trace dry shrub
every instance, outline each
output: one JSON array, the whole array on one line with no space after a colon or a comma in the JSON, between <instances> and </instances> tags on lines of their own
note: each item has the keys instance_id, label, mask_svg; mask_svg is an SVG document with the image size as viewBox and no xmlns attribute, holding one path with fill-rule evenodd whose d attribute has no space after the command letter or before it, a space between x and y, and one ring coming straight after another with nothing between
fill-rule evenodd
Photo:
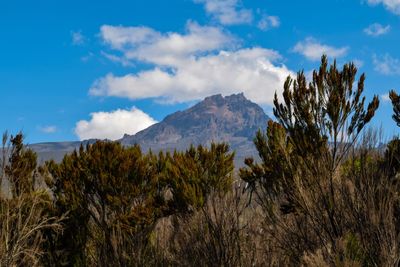
<instances>
[{"instance_id":1,"label":"dry shrub","mask_svg":"<svg viewBox=\"0 0 400 267\"><path fill-rule=\"evenodd\" d=\"M110 246L112 249L106 260L101 253L101 242L104 242L101 231L94 225L90 224L91 237L86 245L87 265L90 266L109 266L110 264L113 266L169 266L163 254L164 249L149 241L149 236L154 236L152 227L138 232L130 232L121 225L115 225L113 229L110 232ZM110 263L110 256L112 256L114 262Z\"/></svg>"},{"instance_id":2,"label":"dry shrub","mask_svg":"<svg viewBox=\"0 0 400 267\"><path fill-rule=\"evenodd\" d=\"M160 221L156 229L154 242L159 249L164 251L164 257L168 259L169 265L175 266L266 266L266 261L271 259L269 255L265 255L259 234L261 230L261 217L258 210L248 206L248 196L243 189L244 184L237 183L232 191L226 194L212 193L206 205L199 210L185 216L175 216ZM263 257L268 256L267 259Z\"/></svg>"},{"instance_id":3,"label":"dry shrub","mask_svg":"<svg viewBox=\"0 0 400 267\"><path fill-rule=\"evenodd\" d=\"M35 193L24 194L11 198L0 198L0 225L1 229L0 236L0 266L41 266L40 262L41 258L46 252L43 246L45 241L43 231L51 229L57 232L61 230L61 222L63 218L49 217L45 209L49 204L48 194L40 192L33 192Z\"/></svg>"}]
</instances>

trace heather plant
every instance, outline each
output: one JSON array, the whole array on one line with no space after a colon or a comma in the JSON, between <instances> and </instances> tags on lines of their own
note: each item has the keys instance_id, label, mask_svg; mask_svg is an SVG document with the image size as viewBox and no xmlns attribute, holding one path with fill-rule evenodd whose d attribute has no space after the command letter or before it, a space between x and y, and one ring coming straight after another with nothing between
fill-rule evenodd
<instances>
[{"instance_id":1,"label":"heather plant","mask_svg":"<svg viewBox=\"0 0 400 267\"><path fill-rule=\"evenodd\" d=\"M147 264L148 254L153 250L149 241L158 219L180 213L188 213L203 206L211 190L223 191L230 187L233 164L233 156L226 145L212 145L210 149L200 146L196 148L192 147L187 151L155 155L151 153L143 154L138 146L125 148L118 143L99 141L64 157L62 163L49 162L46 167L49 174L48 183L53 193L55 210L61 213L68 211L70 217L66 220L64 233L54 241L57 248L54 258L56 262L63 262L67 265L128 266ZM57 254L63 255L63 259L57 258Z\"/></svg>"},{"instance_id":2,"label":"heather plant","mask_svg":"<svg viewBox=\"0 0 400 267\"><path fill-rule=\"evenodd\" d=\"M378 225L383 222L375 219L384 210L393 215L393 204L398 200L383 177L378 175L377 168L372 168L371 173L358 172L348 176L344 175L342 166L344 161L350 158L349 152L354 149L358 139L364 128L371 120L380 102L376 95L366 107L363 95L365 75L361 74L354 88L357 70L353 63L345 64L340 71L334 62L329 68L326 56L322 56L320 69L313 72L312 82L308 83L303 72L299 72L296 79L288 78L284 84L283 102L279 102L276 94L274 102L274 113L278 122L269 122L266 133L259 132L254 141L262 162L257 163L252 159L246 159L246 168L241 169L240 175L243 180L249 183L251 191L263 208L265 213L266 237L276 244L276 253L287 259L287 264L304 264L310 260L310 255L319 255L327 265L347 264L354 261L362 265L371 265L380 264L384 260L377 255L383 250L377 249L379 243L375 239L379 234ZM397 241L397 234L392 231L393 216L387 220L387 229L393 236L393 242ZM363 204L371 201L369 210L355 208ZM365 163L369 156L360 158L353 158L353 163L357 161ZM355 228L359 220L366 224L362 230ZM368 231L369 238L364 239L363 230ZM384 207L379 206L388 202L392 203ZM383 196L389 197L387 201L383 201Z\"/></svg>"}]
</instances>

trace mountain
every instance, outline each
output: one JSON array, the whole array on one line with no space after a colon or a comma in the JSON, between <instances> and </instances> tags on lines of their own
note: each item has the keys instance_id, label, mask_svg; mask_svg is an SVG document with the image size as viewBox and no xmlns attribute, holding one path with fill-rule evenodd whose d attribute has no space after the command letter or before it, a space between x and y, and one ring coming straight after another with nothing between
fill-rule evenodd
<instances>
[{"instance_id":1,"label":"mountain","mask_svg":"<svg viewBox=\"0 0 400 267\"><path fill-rule=\"evenodd\" d=\"M266 123L269 119L261 107L245 98L244 94L236 94L224 97L219 94L207 98L190 108L183 111L179 111L168 116L163 120L133 135L126 134L119 142L126 146L137 144L141 146L143 151L148 151L150 148L154 153L162 150L167 151L180 150L184 150L192 144L196 145L200 144L205 145L209 145L212 141L217 142L226 142L230 145L231 149L236 151L236 155L235 160L236 166L242 166L245 157L258 155L253 143L253 139L258 129L266 129ZM85 144L94 142L97 140L88 140L81 142L64 142L42 143L29 145L38 155L39 163L43 163L46 160L53 159L60 162L64 155L78 149L81 143Z\"/></svg>"},{"instance_id":2,"label":"mountain","mask_svg":"<svg viewBox=\"0 0 400 267\"><path fill-rule=\"evenodd\" d=\"M188 109L183 111L179 111L168 116L162 121L134 135L126 135L118 141L127 146L135 144L139 144L144 151L151 150L156 152L162 150L184 150L192 144L196 145L200 144L209 145L212 141L217 142L227 142L236 153L235 163L242 165L245 157L258 155L252 141L258 129L265 129L266 123L269 119L261 107L249 100L241 93L224 97L220 94L208 97L201 102Z\"/></svg>"},{"instance_id":3,"label":"mountain","mask_svg":"<svg viewBox=\"0 0 400 267\"><path fill-rule=\"evenodd\" d=\"M97 141L94 138L89 140L82 141L62 142L51 142L32 144L30 144L27 146L37 153L38 157L38 163L41 164L48 160L52 159L58 162L61 161L65 154L72 152L76 149L80 149L79 148L82 143L85 147L89 142L91 144Z\"/></svg>"}]
</instances>

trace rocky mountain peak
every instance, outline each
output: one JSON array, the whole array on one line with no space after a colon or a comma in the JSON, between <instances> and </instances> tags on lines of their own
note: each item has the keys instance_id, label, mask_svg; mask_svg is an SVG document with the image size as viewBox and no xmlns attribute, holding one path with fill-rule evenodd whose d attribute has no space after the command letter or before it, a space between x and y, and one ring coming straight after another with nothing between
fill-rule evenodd
<instances>
[{"instance_id":1,"label":"rocky mountain peak","mask_svg":"<svg viewBox=\"0 0 400 267\"><path fill-rule=\"evenodd\" d=\"M253 103L247 99L242 92L237 94L231 94L233 95L223 97L221 94L218 94L207 97L201 102L198 104L203 105L214 105L212 104L219 106L226 104L233 103L241 102L246 103Z\"/></svg>"},{"instance_id":2,"label":"rocky mountain peak","mask_svg":"<svg viewBox=\"0 0 400 267\"><path fill-rule=\"evenodd\" d=\"M218 104L223 103L224 99L224 98L221 94L217 94L215 95L209 96L205 98L202 102L204 103L211 104L213 103Z\"/></svg>"},{"instance_id":3,"label":"rocky mountain peak","mask_svg":"<svg viewBox=\"0 0 400 267\"><path fill-rule=\"evenodd\" d=\"M253 155L255 153L252 141L258 129L262 128L265 129L268 118L261 107L247 99L242 92L225 97L220 94L207 97L202 101L193 106L188 109L174 113L168 116L162 121L134 135L126 135L119 141L125 145L139 144L145 150L151 149L154 151L162 150L185 149L192 144L196 145L199 144L207 145L213 142L225 142L229 143L233 150L237 150L237 157Z\"/></svg>"}]
</instances>

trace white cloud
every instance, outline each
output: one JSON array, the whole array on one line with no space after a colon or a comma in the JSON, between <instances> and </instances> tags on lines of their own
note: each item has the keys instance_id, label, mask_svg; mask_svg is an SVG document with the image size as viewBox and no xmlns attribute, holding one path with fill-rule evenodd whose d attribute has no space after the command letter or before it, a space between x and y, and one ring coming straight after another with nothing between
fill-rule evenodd
<instances>
[{"instance_id":1,"label":"white cloud","mask_svg":"<svg viewBox=\"0 0 400 267\"><path fill-rule=\"evenodd\" d=\"M133 46L144 43L149 43L161 37L159 32L157 32L150 28L142 26L138 27L129 27L117 26L103 25L100 30L101 32L101 36L105 42L115 49L122 49L126 46Z\"/></svg>"},{"instance_id":2,"label":"white cloud","mask_svg":"<svg viewBox=\"0 0 400 267\"><path fill-rule=\"evenodd\" d=\"M386 9L387 9L393 13L397 15L400 15L400 0L367 0L370 5L376 5L380 4L384 5Z\"/></svg>"},{"instance_id":3,"label":"white cloud","mask_svg":"<svg viewBox=\"0 0 400 267\"><path fill-rule=\"evenodd\" d=\"M123 52L127 60L133 59L163 65L177 64L181 60L193 55L197 55L223 47L232 47L237 41L234 37L223 32L220 28L216 27L201 26L193 22L189 22L186 27L186 34L181 34L172 32L164 34L147 27L131 27L113 26L105 25L101 27L101 36L106 43L110 45L113 49Z\"/></svg>"},{"instance_id":4,"label":"white cloud","mask_svg":"<svg viewBox=\"0 0 400 267\"><path fill-rule=\"evenodd\" d=\"M205 10L209 14L215 19L224 25L247 24L251 23L253 19L253 14L252 10L243 8L240 0L194 0L195 3L199 3L204 4Z\"/></svg>"},{"instance_id":5,"label":"white cloud","mask_svg":"<svg viewBox=\"0 0 400 267\"><path fill-rule=\"evenodd\" d=\"M349 49L348 47L340 47L338 48L320 43L315 39L310 37L308 38L307 38L303 41L298 42L293 49L293 51L298 53L304 56L308 59L314 61L320 60L321 56L325 54L330 57L336 58L341 57L346 55Z\"/></svg>"},{"instance_id":6,"label":"white cloud","mask_svg":"<svg viewBox=\"0 0 400 267\"><path fill-rule=\"evenodd\" d=\"M73 45L82 45L86 42L86 38L82 33L81 31L77 31L75 32L71 32L72 42Z\"/></svg>"},{"instance_id":7,"label":"white cloud","mask_svg":"<svg viewBox=\"0 0 400 267\"><path fill-rule=\"evenodd\" d=\"M75 133L79 138L80 140L84 140L93 138L98 139L105 139L116 140L123 137L124 133L130 134L134 134L152 125L157 122L147 114L137 108L133 108L130 110L124 110L120 109L109 112L95 112L90 114L92 118L88 121L82 120L76 123Z\"/></svg>"},{"instance_id":8,"label":"white cloud","mask_svg":"<svg viewBox=\"0 0 400 267\"><path fill-rule=\"evenodd\" d=\"M253 101L262 104L271 104L274 92L281 89L287 75L294 74L279 62L281 58L278 52L260 47L236 49L234 44L239 43L235 38L216 27L203 27L191 22L187 26L187 34L172 33L163 34L149 28L144 31L142 27L128 27L128 29L121 27L103 26L101 35L109 46L123 55L126 59L150 63L154 66L150 69L121 76L109 74L95 81L89 91L90 95L123 97L134 99L154 98L158 101L171 103L197 100L215 93L229 94L242 92Z\"/></svg>"},{"instance_id":9,"label":"white cloud","mask_svg":"<svg viewBox=\"0 0 400 267\"><path fill-rule=\"evenodd\" d=\"M111 74L97 80L90 90L90 94L100 96L110 96L127 97L131 99L154 98L167 102L182 102L200 99L215 93L229 94L243 92L249 98L259 104L272 104L273 95L275 91L281 89L286 78L291 72L283 65L274 65L275 61L279 59L279 54L275 51L261 48L240 49L233 52L222 51L216 55L209 55L196 58L190 58L183 61L172 71L164 70L158 67L150 70L118 77Z\"/></svg>"},{"instance_id":10,"label":"white cloud","mask_svg":"<svg viewBox=\"0 0 400 267\"><path fill-rule=\"evenodd\" d=\"M49 134L54 133L57 131L57 127L52 125L47 125L49 126L39 126L38 128L41 132Z\"/></svg>"},{"instance_id":11,"label":"white cloud","mask_svg":"<svg viewBox=\"0 0 400 267\"><path fill-rule=\"evenodd\" d=\"M378 72L385 75L400 75L400 60L396 58L391 57L388 53L382 56L377 56L375 53L372 58L373 58L374 69Z\"/></svg>"},{"instance_id":12,"label":"white cloud","mask_svg":"<svg viewBox=\"0 0 400 267\"><path fill-rule=\"evenodd\" d=\"M383 102L390 102L391 101L389 95L389 93L385 93L387 94L382 94L380 97Z\"/></svg>"},{"instance_id":13,"label":"white cloud","mask_svg":"<svg viewBox=\"0 0 400 267\"><path fill-rule=\"evenodd\" d=\"M106 58L111 61L116 63L120 63L122 66L129 67L133 66L134 64L123 56L119 56L112 54L107 53L103 51L101 51L101 54Z\"/></svg>"},{"instance_id":14,"label":"white cloud","mask_svg":"<svg viewBox=\"0 0 400 267\"><path fill-rule=\"evenodd\" d=\"M257 27L261 30L265 31L272 28L276 28L280 26L280 21L279 17L275 16L273 16L263 15L263 16L259 22L258 23Z\"/></svg>"},{"instance_id":15,"label":"white cloud","mask_svg":"<svg viewBox=\"0 0 400 267\"><path fill-rule=\"evenodd\" d=\"M374 23L368 26L368 27L364 29L364 33L370 36L376 37L379 36L386 34L390 31L391 27L390 25L384 26L378 23Z\"/></svg>"}]
</instances>

